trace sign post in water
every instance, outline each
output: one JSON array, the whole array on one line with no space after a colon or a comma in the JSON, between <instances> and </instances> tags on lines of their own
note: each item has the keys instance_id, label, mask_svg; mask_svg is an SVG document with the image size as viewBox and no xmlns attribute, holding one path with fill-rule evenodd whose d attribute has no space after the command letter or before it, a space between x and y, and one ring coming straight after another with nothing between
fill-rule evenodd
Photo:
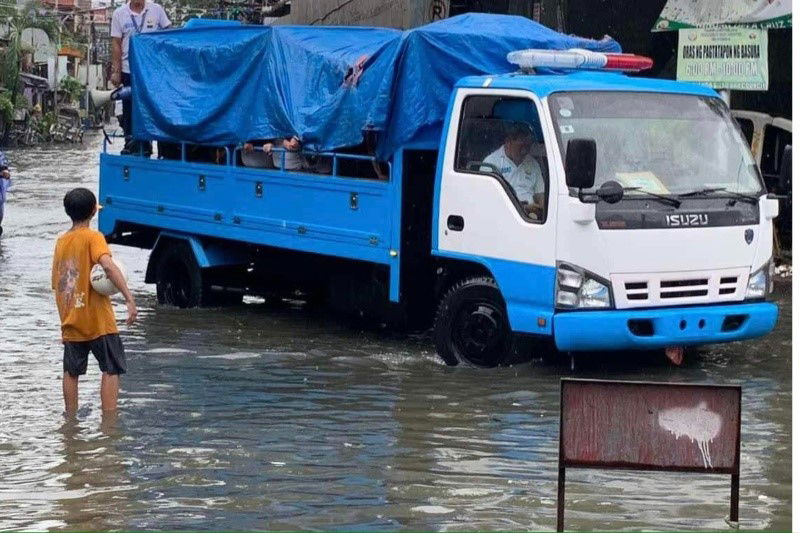
<instances>
[{"instance_id":1,"label":"sign post in water","mask_svg":"<svg viewBox=\"0 0 800 533\"><path fill-rule=\"evenodd\" d=\"M557 531L564 531L566 468L639 470L665 472L686 472L729 475L731 480L729 523L738 524L741 429L741 390L740 386L700 385L594 380L562 379L557 508Z\"/></svg>"}]
</instances>

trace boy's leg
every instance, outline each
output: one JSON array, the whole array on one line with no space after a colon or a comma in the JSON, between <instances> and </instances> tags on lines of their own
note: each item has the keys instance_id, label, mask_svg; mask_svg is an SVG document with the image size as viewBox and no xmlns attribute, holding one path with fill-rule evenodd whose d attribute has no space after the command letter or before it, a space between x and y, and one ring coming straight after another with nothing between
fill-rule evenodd
<instances>
[{"instance_id":1,"label":"boy's leg","mask_svg":"<svg viewBox=\"0 0 800 533\"><path fill-rule=\"evenodd\" d=\"M88 354L90 347L88 342L64 342L63 374L62 387L65 405L65 409L68 414L74 413L77 409L78 405L78 382L79 376L85 374L87 369Z\"/></svg>"},{"instance_id":2,"label":"boy's leg","mask_svg":"<svg viewBox=\"0 0 800 533\"><path fill-rule=\"evenodd\" d=\"M119 374L110 374L103 372L101 379L101 387L100 391L101 399L101 407L103 412L109 412L117 410L117 405L119 386Z\"/></svg>"},{"instance_id":3,"label":"boy's leg","mask_svg":"<svg viewBox=\"0 0 800 533\"><path fill-rule=\"evenodd\" d=\"M126 372L126 360L123 346L119 334L110 334L98 338L91 342L91 350L98 362L100 368L103 373L101 380L101 402L103 411L112 411L117 409L117 404L119 385L119 375Z\"/></svg>"},{"instance_id":4,"label":"boy's leg","mask_svg":"<svg viewBox=\"0 0 800 533\"><path fill-rule=\"evenodd\" d=\"M64 372L63 376L62 387L65 406L65 410L67 414L73 414L77 411L78 405L78 376L71 376L68 372Z\"/></svg>"}]
</instances>

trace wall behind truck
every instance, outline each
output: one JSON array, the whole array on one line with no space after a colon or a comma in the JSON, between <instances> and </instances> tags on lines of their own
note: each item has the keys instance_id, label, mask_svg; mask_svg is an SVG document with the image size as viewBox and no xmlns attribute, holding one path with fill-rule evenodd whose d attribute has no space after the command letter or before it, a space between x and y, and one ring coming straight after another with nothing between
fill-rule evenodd
<instances>
[{"instance_id":1,"label":"wall behind truck","mask_svg":"<svg viewBox=\"0 0 800 533\"><path fill-rule=\"evenodd\" d=\"M338 25L378 26L404 29L421 25L436 19L431 17L446 18L450 0L293 0L290 13L276 22L283 24Z\"/></svg>"},{"instance_id":2,"label":"wall behind truck","mask_svg":"<svg viewBox=\"0 0 800 533\"><path fill-rule=\"evenodd\" d=\"M789 29L769 30L768 43L769 75L769 91L733 91L731 100L732 108L745 110L760 111L778 117L792 119L792 33Z\"/></svg>"},{"instance_id":3,"label":"wall behind truck","mask_svg":"<svg viewBox=\"0 0 800 533\"><path fill-rule=\"evenodd\" d=\"M564 31L564 0L450 0L450 16L470 12L475 12L516 15L523 16L537 21L553 29Z\"/></svg>"},{"instance_id":4,"label":"wall behind truck","mask_svg":"<svg viewBox=\"0 0 800 533\"><path fill-rule=\"evenodd\" d=\"M473 12L520 15L539 21L555 29L561 29L563 25L563 10L560 10L562 0L293 0L290 14L269 21L274 24L308 24L381 26L405 29L416 27L451 16Z\"/></svg>"}]
</instances>

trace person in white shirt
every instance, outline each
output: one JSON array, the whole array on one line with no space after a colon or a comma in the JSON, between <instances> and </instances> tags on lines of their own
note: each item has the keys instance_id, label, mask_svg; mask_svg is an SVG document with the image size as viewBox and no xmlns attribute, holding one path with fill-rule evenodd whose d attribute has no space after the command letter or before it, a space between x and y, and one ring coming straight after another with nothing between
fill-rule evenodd
<instances>
[{"instance_id":1,"label":"person in white shirt","mask_svg":"<svg viewBox=\"0 0 800 533\"><path fill-rule=\"evenodd\" d=\"M130 86L130 69L128 58L131 36L141 33L153 32L170 27L171 23L162 6L156 3L144 0L131 0L126 4L122 5L113 12L110 33L112 40L112 68L111 81L114 86ZM126 137L129 138L131 134L131 101L126 99L123 103L122 128Z\"/></svg>"},{"instance_id":2,"label":"person in white shirt","mask_svg":"<svg viewBox=\"0 0 800 533\"><path fill-rule=\"evenodd\" d=\"M532 155L533 137L531 129L526 123L515 123L509 127L503 145L486 157L483 162L486 166L480 169L486 171L499 172L513 190L526 213L530 214L537 218L543 218L545 202L545 183L542 171L539 164Z\"/></svg>"}]
</instances>

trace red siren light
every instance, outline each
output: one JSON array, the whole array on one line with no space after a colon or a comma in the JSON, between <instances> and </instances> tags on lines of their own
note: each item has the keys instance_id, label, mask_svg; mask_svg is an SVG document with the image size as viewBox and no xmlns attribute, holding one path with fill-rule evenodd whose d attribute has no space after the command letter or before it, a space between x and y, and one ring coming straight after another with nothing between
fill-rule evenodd
<instances>
[{"instance_id":1,"label":"red siren light","mask_svg":"<svg viewBox=\"0 0 800 533\"><path fill-rule=\"evenodd\" d=\"M651 58L643 56L631 54L604 54L607 58L607 62L604 69L609 70L613 70L629 72L634 72L651 69L653 65L653 61Z\"/></svg>"}]
</instances>

